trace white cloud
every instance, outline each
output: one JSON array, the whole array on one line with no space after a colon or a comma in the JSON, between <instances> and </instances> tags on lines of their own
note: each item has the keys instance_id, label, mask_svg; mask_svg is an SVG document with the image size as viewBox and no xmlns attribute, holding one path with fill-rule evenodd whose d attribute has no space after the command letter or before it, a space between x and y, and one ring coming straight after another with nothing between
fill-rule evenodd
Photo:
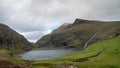
<instances>
[{"instance_id":1,"label":"white cloud","mask_svg":"<svg viewBox=\"0 0 120 68\"><path fill-rule=\"evenodd\" d=\"M52 32L52 30L48 29L47 31L43 32L43 36L44 35L48 34Z\"/></svg>"}]
</instances>

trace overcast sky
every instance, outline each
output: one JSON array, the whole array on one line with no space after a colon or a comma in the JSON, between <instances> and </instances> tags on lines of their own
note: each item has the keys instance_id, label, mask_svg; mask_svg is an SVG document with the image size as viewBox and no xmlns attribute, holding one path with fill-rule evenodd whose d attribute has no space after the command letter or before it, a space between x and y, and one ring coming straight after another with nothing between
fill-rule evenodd
<instances>
[{"instance_id":1,"label":"overcast sky","mask_svg":"<svg viewBox=\"0 0 120 68\"><path fill-rule=\"evenodd\" d=\"M120 20L120 0L0 0L0 22L5 24L9 26L13 29L15 30L26 37L29 41L34 42L40 38L41 36L51 32L51 31L59 26L64 23L73 23L73 21L77 18L89 19L102 20L109 20L107 21L114 20Z\"/></svg>"}]
</instances>

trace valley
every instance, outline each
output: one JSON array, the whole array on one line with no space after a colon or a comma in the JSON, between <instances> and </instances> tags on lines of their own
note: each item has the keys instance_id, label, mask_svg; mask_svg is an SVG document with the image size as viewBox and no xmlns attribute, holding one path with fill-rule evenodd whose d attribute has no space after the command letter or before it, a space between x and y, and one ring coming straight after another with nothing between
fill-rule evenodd
<instances>
[{"instance_id":1,"label":"valley","mask_svg":"<svg viewBox=\"0 0 120 68\"><path fill-rule=\"evenodd\" d=\"M26 38L8 26L3 24L0 24L0 66L6 68L51 68L119 68L120 66L119 62L120 60L120 35L120 21L113 21L107 22L103 21L87 20L81 19L77 19L71 24L64 24L62 25L58 28L53 31L49 34L45 35L41 38L35 43L33 43L29 42Z\"/></svg>"}]
</instances>

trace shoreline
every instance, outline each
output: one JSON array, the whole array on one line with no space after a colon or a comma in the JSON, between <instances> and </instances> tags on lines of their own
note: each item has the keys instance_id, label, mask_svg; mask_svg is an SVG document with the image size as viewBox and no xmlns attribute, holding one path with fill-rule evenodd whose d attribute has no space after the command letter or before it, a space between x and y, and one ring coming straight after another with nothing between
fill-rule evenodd
<instances>
[{"instance_id":1,"label":"shoreline","mask_svg":"<svg viewBox=\"0 0 120 68\"><path fill-rule=\"evenodd\" d=\"M35 48L37 49L30 50L30 51L43 50L55 50L66 49L79 50L83 50L79 48Z\"/></svg>"}]
</instances>

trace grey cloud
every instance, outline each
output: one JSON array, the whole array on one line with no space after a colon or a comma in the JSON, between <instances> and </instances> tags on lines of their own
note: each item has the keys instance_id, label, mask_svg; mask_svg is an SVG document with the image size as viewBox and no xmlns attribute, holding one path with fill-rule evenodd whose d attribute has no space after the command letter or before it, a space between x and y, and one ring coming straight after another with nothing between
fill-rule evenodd
<instances>
[{"instance_id":1,"label":"grey cloud","mask_svg":"<svg viewBox=\"0 0 120 68\"><path fill-rule=\"evenodd\" d=\"M28 40L36 40L46 33L51 33L49 32L58 26L64 23L71 23L77 18L93 19L100 20L120 20L120 0L0 0L0 22L4 22L3 23L8 25L12 28L16 30L20 33L24 35Z\"/></svg>"},{"instance_id":2,"label":"grey cloud","mask_svg":"<svg viewBox=\"0 0 120 68\"><path fill-rule=\"evenodd\" d=\"M106 0L102 1L98 0L94 0L94 2L90 1L86 1L86 4L89 5L90 5L90 9L89 12L84 15L84 18L88 18L102 20L114 20L114 19L119 20L120 18L120 17L117 18L119 19L116 19L116 15L117 16L120 16L120 6L119 2L120 4L120 0L113 0L115 1L111 0ZM112 18L109 17L113 16L112 17Z\"/></svg>"}]
</instances>

